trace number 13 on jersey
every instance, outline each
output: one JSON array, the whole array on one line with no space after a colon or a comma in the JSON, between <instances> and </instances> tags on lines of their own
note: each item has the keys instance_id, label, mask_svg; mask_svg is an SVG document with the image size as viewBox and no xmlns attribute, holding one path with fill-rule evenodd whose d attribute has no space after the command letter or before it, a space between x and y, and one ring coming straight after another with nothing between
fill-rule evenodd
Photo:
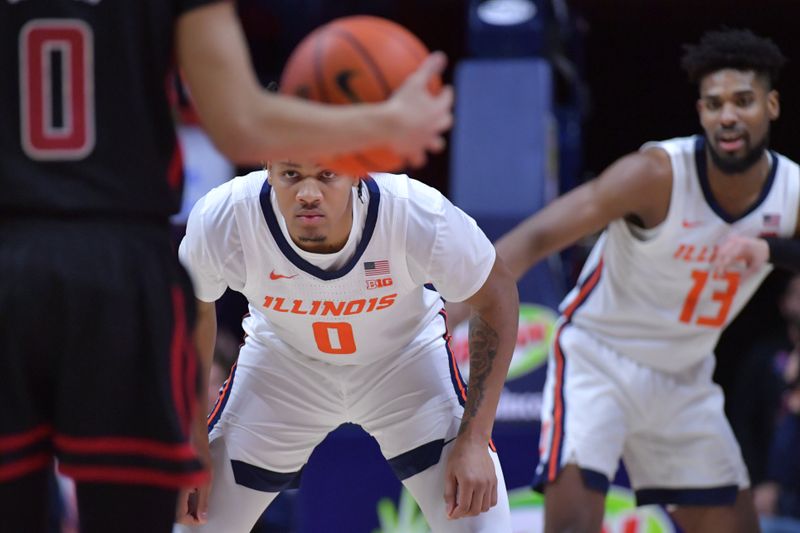
<instances>
[{"instance_id":1,"label":"number 13 on jersey","mask_svg":"<svg viewBox=\"0 0 800 533\"><path fill-rule=\"evenodd\" d=\"M700 270L693 270L691 274L694 283L686 298L679 319L683 323L695 323L702 326L715 327L722 327L726 321L739 286L741 275L737 272L726 272L720 275L715 274L712 276L708 271ZM710 278L712 282L708 289L713 291L711 295L712 300L719 302L719 306L717 314L713 316L695 316L696 306Z\"/></svg>"}]
</instances>

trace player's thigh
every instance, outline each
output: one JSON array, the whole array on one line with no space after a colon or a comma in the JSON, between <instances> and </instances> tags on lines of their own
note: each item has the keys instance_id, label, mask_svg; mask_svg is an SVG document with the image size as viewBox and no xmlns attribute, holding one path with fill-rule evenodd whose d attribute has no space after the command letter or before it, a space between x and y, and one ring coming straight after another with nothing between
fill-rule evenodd
<instances>
[{"instance_id":1,"label":"player's thigh","mask_svg":"<svg viewBox=\"0 0 800 533\"><path fill-rule=\"evenodd\" d=\"M145 485L178 487L198 481L201 466L188 442L188 431L193 411L198 406L197 376L198 362L191 344L194 297L177 263L168 233L164 228L117 223L83 226L70 254L63 257L64 349L57 364L55 427L54 441L62 472L80 482L137 483Z\"/></svg>"},{"instance_id":2,"label":"player's thigh","mask_svg":"<svg viewBox=\"0 0 800 533\"><path fill-rule=\"evenodd\" d=\"M695 506L733 506L740 491L749 487L749 479L739 446L724 413L724 399L720 388L712 382L713 358L683 373L674 375L663 374L653 381L652 407L642 419L647 425L629 437L623 456L639 504L665 504Z\"/></svg>"},{"instance_id":3,"label":"player's thigh","mask_svg":"<svg viewBox=\"0 0 800 533\"><path fill-rule=\"evenodd\" d=\"M382 361L354 370L348 382L355 384L351 397L355 398L350 408L354 422L358 423L377 440L383 453L400 479L406 478L438 462L443 445L457 435L463 411L462 403L466 393L461 376L443 341L426 350L387 362Z\"/></svg>"},{"instance_id":4,"label":"player's thigh","mask_svg":"<svg viewBox=\"0 0 800 533\"><path fill-rule=\"evenodd\" d=\"M578 465L584 486L599 493L605 493L616 471L627 434L630 407L624 393L624 383L635 370L626 360L578 329L569 326L558 330L550 353L542 407L542 425L539 448L540 456L533 485L539 490L557 480L562 470L568 465ZM547 492L550 499L558 497L558 492Z\"/></svg>"},{"instance_id":5,"label":"player's thigh","mask_svg":"<svg viewBox=\"0 0 800 533\"><path fill-rule=\"evenodd\" d=\"M3 392L3 400L0 404L0 442L7 443L0 447L0 483L4 484L51 467L51 459L55 391L58 375L57 365L64 345L64 332L61 314L64 302L60 297L59 260L48 245L52 239L43 231L28 227L24 222L14 223L0 220L0 388ZM30 504L36 505L43 496Z\"/></svg>"},{"instance_id":6,"label":"player's thigh","mask_svg":"<svg viewBox=\"0 0 800 533\"><path fill-rule=\"evenodd\" d=\"M247 477L245 470L252 468L252 480L272 475L277 478L296 476L317 444L331 431L347 419L336 381L324 374L332 368L313 361L302 362L276 353L249 336L209 418L210 440L225 437L227 451L236 471L242 470L242 476ZM267 488L274 490L274 484L267 483Z\"/></svg>"}]
</instances>

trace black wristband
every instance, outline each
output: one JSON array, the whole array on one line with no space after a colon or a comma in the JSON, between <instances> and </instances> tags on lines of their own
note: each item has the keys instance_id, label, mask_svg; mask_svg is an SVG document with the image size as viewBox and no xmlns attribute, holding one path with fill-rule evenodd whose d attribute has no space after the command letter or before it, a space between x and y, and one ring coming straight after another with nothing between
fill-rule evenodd
<instances>
[{"instance_id":1,"label":"black wristband","mask_svg":"<svg viewBox=\"0 0 800 533\"><path fill-rule=\"evenodd\" d=\"M795 272L800 271L800 239L772 237L764 237L763 239L767 242L769 250L769 262L776 266Z\"/></svg>"}]
</instances>

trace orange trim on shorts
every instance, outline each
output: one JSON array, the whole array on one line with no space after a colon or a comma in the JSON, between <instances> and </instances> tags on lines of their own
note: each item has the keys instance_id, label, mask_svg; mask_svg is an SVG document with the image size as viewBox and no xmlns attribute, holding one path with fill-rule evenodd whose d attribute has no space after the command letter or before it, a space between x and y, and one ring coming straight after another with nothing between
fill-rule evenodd
<instances>
[{"instance_id":1,"label":"orange trim on shorts","mask_svg":"<svg viewBox=\"0 0 800 533\"><path fill-rule=\"evenodd\" d=\"M214 420L224 403L224 398L226 398L230 391L230 387L232 386L234 373L238 363L238 360L232 366L224 387L220 393L211 412L207 417L207 426L210 426L212 421Z\"/></svg>"},{"instance_id":2,"label":"orange trim on shorts","mask_svg":"<svg viewBox=\"0 0 800 533\"><path fill-rule=\"evenodd\" d=\"M563 439L563 431L564 407L561 393L564 379L564 358L560 348L559 342L562 326L557 333L554 342L554 353L556 365L556 380L554 394L553 437L548 460L548 481L554 481L558 473L560 451Z\"/></svg>"},{"instance_id":3,"label":"orange trim on shorts","mask_svg":"<svg viewBox=\"0 0 800 533\"><path fill-rule=\"evenodd\" d=\"M548 460L548 481L554 481L558 475L560 463L560 453L564 438L564 429L565 407L563 401L563 395L565 364L565 359L559 341L563 329L571 319L577 308L584 303L599 281L603 266L603 260L601 256L595 269L581 287L577 296L569 305L563 314L565 320L556 333L553 343L553 349L556 366L556 382L554 388L553 433Z\"/></svg>"}]
</instances>

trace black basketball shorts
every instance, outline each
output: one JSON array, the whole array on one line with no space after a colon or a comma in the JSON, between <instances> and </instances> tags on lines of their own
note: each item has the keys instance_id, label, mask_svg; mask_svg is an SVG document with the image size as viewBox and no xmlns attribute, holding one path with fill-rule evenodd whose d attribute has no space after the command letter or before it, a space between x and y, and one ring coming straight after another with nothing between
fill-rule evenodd
<instances>
[{"instance_id":1,"label":"black basketball shorts","mask_svg":"<svg viewBox=\"0 0 800 533\"><path fill-rule=\"evenodd\" d=\"M188 280L179 266L166 226L107 220L27 219L0 220L0 425L0 483L48 467L56 455L62 472L78 481L148 485L171 488L196 485L206 476L188 441L190 421L197 402L197 360L191 342L194 302Z\"/></svg>"}]
</instances>

